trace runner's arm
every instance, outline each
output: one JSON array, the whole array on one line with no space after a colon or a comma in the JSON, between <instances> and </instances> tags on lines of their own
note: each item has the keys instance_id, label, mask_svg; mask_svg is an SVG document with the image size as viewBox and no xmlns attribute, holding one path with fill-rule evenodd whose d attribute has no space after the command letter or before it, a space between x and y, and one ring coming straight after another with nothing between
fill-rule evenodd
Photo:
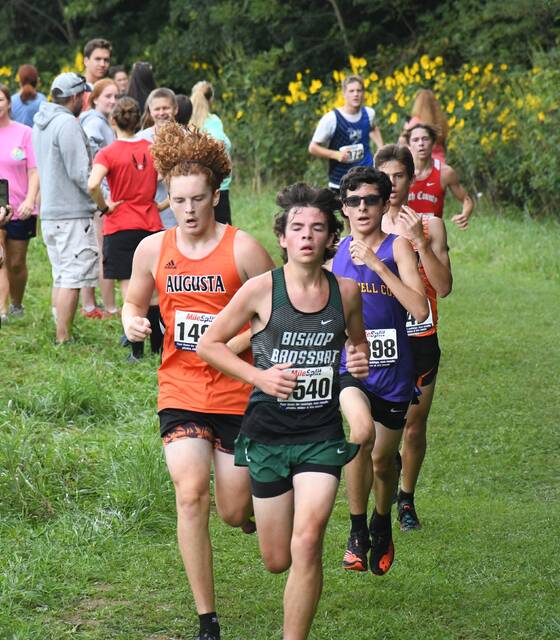
<instances>
[{"instance_id":1,"label":"runner's arm","mask_svg":"<svg viewBox=\"0 0 560 640\"><path fill-rule=\"evenodd\" d=\"M461 213L454 215L452 219L460 229L464 230L468 227L469 219L472 213L474 207L474 203L472 199L468 194L460 182L457 174L453 168L446 164L442 168L442 187L449 188L456 199L463 204Z\"/></svg>"},{"instance_id":2,"label":"runner's arm","mask_svg":"<svg viewBox=\"0 0 560 640\"><path fill-rule=\"evenodd\" d=\"M259 388L266 393L284 399L288 398L296 384L296 379L295 375L284 370L290 367L291 363L277 365L267 370L262 370L243 360L230 349L227 345L232 338L237 335L244 325L258 315L259 304L263 299L263 290L265 284L264 277L249 280L239 289L225 308L220 312L199 341L197 347L197 354L212 366L229 376L243 381ZM269 284L269 290L267 298L271 297L271 288Z\"/></svg>"},{"instance_id":3,"label":"runner's arm","mask_svg":"<svg viewBox=\"0 0 560 640\"><path fill-rule=\"evenodd\" d=\"M154 235L143 240L138 246L134 254L132 272L125 301L122 310L122 322L125 334L131 342L140 342L151 334L151 325L146 316L155 286L153 272L159 247L154 241Z\"/></svg>"},{"instance_id":4,"label":"runner's arm","mask_svg":"<svg viewBox=\"0 0 560 640\"><path fill-rule=\"evenodd\" d=\"M271 257L261 244L254 238L244 231L238 230L235 237L234 250L235 263L242 283L253 277L257 276L269 271L275 267Z\"/></svg>"},{"instance_id":5,"label":"runner's arm","mask_svg":"<svg viewBox=\"0 0 560 640\"><path fill-rule=\"evenodd\" d=\"M375 144L377 149L379 149L384 145L381 132L379 128L374 123L374 125L370 131L370 137L371 141Z\"/></svg>"},{"instance_id":6,"label":"runner's arm","mask_svg":"<svg viewBox=\"0 0 560 640\"><path fill-rule=\"evenodd\" d=\"M348 338L347 345L347 360L346 365L350 374L359 379L366 379L369 373L369 344L366 337L363 319L361 294L357 283L349 278L343 278L337 276L345 313L345 318Z\"/></svg>"},{"instance_id":7,"label":"runner's arm","mask_svg":"<svg viewBox=\"0 0 560 640\"><path fill-rule=\"evenodd\" d=\"M402 236L394 241L393 248L395 260L398 266L399 276L395 275L375 254L364 242L353 240L350 244L350 254L353 259L359 259L380 277L401 304L417 321L421 322L427 318L429 313L429 308L424 287L417 269L417 263L415 254L408 240Z\"/></svg>"},{"instance_id":8,"label":"runner's arm","mask_svg":"<svg viewBox=\"0 0 560 640\"><path fill-rule=\"evenodd\" d=\"M424 235L421 216L408 206L403 206L399 212L399 220L404 230L403 236L410 241L419 256L427 277L439 297L445 297L451 292L452 278L447 246L447 237L444 223L442 219L434 217L429 219L429 238Z\"/></svg>"}]
</instances>

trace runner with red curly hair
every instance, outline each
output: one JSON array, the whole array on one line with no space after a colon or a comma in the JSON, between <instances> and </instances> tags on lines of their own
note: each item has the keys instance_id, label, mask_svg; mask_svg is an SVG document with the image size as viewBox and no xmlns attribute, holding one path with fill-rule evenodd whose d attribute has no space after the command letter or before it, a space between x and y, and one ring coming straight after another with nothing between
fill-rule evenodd
<instances>
[{"instance_id":1,"label":"runner with red curly hair","mask_svg":"<svg viewBox=\"0 0 560 640\"><path fill-rule=\"evenodd\" d=\"M134 257L132 274L122 314L124 330L130 342L145 340L152 330L146 315L152 293L156 288L165 330L162 363L158 372L159 386L158 411L166 461L176 494L179 545L200 621L199 640L220 640L220 628L216 613L209 524L211 467L214 463L214 495L218 515L233 527L245 527L251 512L249 475L246 468L235 467L233 458L234 442L239 432L251 389L250 385L226 376L202 360L196 353L198 340L244 282L271 269L274 265L266 250L252 237L239 229L216 222L214 210L219 198L219 186L232 169L224 144L195 129L185 129L174 122L161 127L150 150L157 170L166 183L177 226L147 238L140 243ZM249 334L246 330L227 344L231 350L250 363Z\"/></svg>"}]
</instances>

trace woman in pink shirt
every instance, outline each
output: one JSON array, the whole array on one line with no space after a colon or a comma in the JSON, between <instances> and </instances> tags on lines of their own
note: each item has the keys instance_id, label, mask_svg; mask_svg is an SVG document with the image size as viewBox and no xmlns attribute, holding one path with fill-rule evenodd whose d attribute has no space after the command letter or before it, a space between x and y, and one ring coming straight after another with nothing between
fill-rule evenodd
<instances>
[{"instance_id":1,"label":"woman in pink shirt","mask_svg":"<svg viewBox=\"0 0 560 640\"><path fill-rule=\"evenodd\" d=\"M36 236L36 225L37 215L36 202L39 190L39 179L31 139L32 128L11 120L11 97L7 87L0 84L0 179L8 179L9 193L9 203L13 211L13 215L10 221L0 229L0 240L5 256L5 263L0 269L0 319L5 322L9 316L20 317L24 314L22 302L28 276L26 260L29 239Z\"/></svg>"}]
</instances>

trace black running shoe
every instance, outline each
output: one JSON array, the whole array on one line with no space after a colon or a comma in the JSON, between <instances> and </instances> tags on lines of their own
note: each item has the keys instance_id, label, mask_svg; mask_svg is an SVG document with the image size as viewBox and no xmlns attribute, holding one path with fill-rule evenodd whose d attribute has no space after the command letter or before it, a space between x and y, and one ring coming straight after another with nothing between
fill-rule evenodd
<instances>
[{"instance_id":1,"label":"black running shoe","mask_svg":"<svg viewBox=\"0 0 560 640\"><path fill-rule=\"evenodd\" d=\"M194 640L220 640L220 634L216 635L208 631L203 631L205 632L200 632L195 638Z\"/></svg>"},{"instance_id":2,"label":"black running shoe","mask_svg":"<svg viewBox=\"0 0 560 640\"><path fill-rule=\"evenodd\" d=\"M397 518L400 523L400 529L405 532L420 529L421 525L418 518L412 501L408 500L403 500L398 502L397 511Z\"/></svg>"},{"instance_id":3,"label":"black running shoe","mask_svg":"<svg viewBox=\"0 0 560 640\"><path fill-rule=\"evenodd\" d=\"M360 533L351 533L349 537L342 564L343 568L350 571L367 571L367 554L371 546L368 532L367 531Z\"/></svg>"},{"instance_id":4,"label":"black running shoe","mask_svg":"<svg viewBox=\"0 0 560 640\"><path fill-rule=\"evenodd\" d=\"M371 543L370 568L375 575L383 575L387 573L392 565L394 558L394 548L391 530L380 532L371 530Z\"/></svg>"}]
</instances>

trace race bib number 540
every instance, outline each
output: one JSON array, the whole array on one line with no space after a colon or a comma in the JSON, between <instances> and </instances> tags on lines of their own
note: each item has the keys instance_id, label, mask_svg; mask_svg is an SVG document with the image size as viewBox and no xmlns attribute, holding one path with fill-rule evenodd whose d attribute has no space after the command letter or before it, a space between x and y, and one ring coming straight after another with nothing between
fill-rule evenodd
<instances>
[{"instance_id":1,"label":"race bib number 540","mask_svg":"<svg viewBox=\"0 0 560 640\"><path fill-rule=\"evenodd\" d=\"M385 367L396 363L398 359L398 347L396 329L391 328L389 329L384 329L366 330L366 335L370 349L370 358L369 363L370 367Z\"/></svg>"},{"instance_id":2,"label":"race bib number 540","mask_svg":"<svg viewBox=\"0 0 560 640\"><path fill-rule=\"evenodd\" d=\"M318 408L327 404L332 400L333 367L315 367L313 368L294 368L287 370L291 373L294 373L297 377L297 383L291 395L286 400L278 398L278 400L282 407L288 409L305 409Z\"/></svg>"},{"instance_id":3,"label":"race bib number 540","mask_svg":"<svg viewBox=\"0 0 560 640\"><path fill-rule=\"evenodd\" d=\"M187 311L175 310L174 342L177 349L188 351L195 351L199 340L215 318L215 315Z\"/></svg>"}]
</instances>

